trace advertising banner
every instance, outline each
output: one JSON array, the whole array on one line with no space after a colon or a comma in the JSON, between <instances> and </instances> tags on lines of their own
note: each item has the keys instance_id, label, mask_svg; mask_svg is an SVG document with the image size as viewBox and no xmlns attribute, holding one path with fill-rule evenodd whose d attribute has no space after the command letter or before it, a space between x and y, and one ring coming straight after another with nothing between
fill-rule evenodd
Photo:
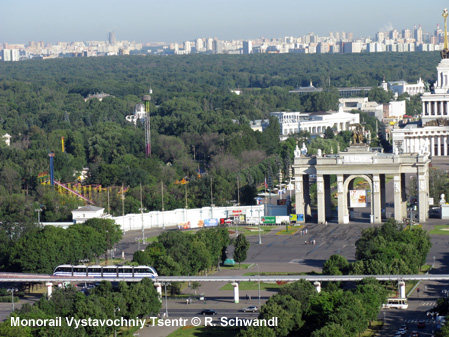
<instances>
[{"instance_id":1,"label":"advertising banner","mask_svg":"<svg viewBox=\"0 0 449 337\"><path fill-rule=\"evenodd\" d=\"M350 195L350 207L352 208L356 208L367 207L366 198L366 190L351 190L349 191Z\"/></svg>"},{"instance_id":2,"label":"advertising banner","mask_svg":"<svg viewBox=\"0 0 449 337\"><path fill-rule=\"evenodd\" d=\"M276 224L276 217L274 216L264 216L266 217L262 217L262 223L265 224Z\"/></svg>"},{"instance_id":3,"label":"advertising banner","mask_svg":"<svg viewBox=\"0 0 449 337\"><path fill-rule=\"evenodd\" d=\"M218 226L219 222L219 219L215 218L213 219L205 219L204 222L204 227L213 227Z\"/></svg>"}]
</instances>

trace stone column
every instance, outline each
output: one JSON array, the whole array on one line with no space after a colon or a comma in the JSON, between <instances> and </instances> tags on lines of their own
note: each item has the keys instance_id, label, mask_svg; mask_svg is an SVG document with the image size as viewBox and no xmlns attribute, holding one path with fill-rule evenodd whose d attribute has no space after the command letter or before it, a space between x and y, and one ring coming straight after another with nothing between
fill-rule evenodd
<instances>
[{"instance_id":1,"label":"stone column","mask_svg":"<svg viewBox=\"0 0 449 337\"><path fill-rule=\"evenodd\" d=\"M323 175L317 175L317 199L318 219L318 224L324 224L326 220L325 217L325 197L324 184L324 180Z\"/></svg>"},{"instance_id":2,"label":"stone column","mask_svg":"<svg viewBox=\"0 0 449 337\"><path fill-rule=\"evenodd\" d=\"M447 136L442 136L444 137L443 140L444 152L443 154L446 158L447 154Z\"/></svg>"},{"instance_id":3,"label":"stone column","mask_svg":"<svg viewBox=\"0 0 449 337\"><path fill-rule=\"evenodd\" d=\"M375 223L381 223L381 206L380 185L380 180L379 175L373 175L373 186L372 197L373 203L372 207L374 216L373 221Z\"/></svg>"},{"instance_id":4,"label":"stone column","mask_svg":"<svg viewBox=\"0 0 449 337\"><path fill-rule=\"evenodd\" d=\"M239 303L239 284L236 282L234 282L231 284L234 288L234 301L235 303Z\"/></svg>"},{"instance_id":5,"label":"stone column","mask_svg":"<svg viewBox=\"0 0 449 337\"><path fill-rule=\"evenodd\" d=\"M438 136L438 137L437 141L438 139L437 145L438 143L438 149L437 153L439 153L436 155L440 156L442 155L441 152L441 136Z\"/></svg>"},{"instance_id":6,"label":"stone column","mask_svg":"<svg viewBox=\"0 0 449 337\"><path fill-rule=\"evenodd\" d=\"M331 218L331 210L332 206L331 197L330 175L326 175L322 178L324 178L324 183L325 203L325 212L326 220Z\"/></svg>"},{"instance_id":7,"label":"stone column","mask_svg":"<svg viewBox=\"0 0 449 337\"><path fill-rule=\"evenodd\" d=\"M435 140L434 136L430 136L431 140L431 146L430 153L432 156L436 155L435 150Z\"/></svg>"},{"instance_id":8,"label":"stone column","mask_svg":"<svg viewBox=\"0 0 449 337\"><path fill-rule=\"evenodd\" d=\"M344 186L343 179L344 181L343 175L337 175L337 182L338 202L338 224L342 224L346 223L345 220L345 209L346 207L345 200L347 193L344 192Z\"/></svg>"},{"instance_id":9,"label":"stone column","mask_svg":"<svg viewBox=\"0 0 449 337\"><path fill-rule=\"evenodd\" d=\"M394 217L396 221L401 222L402 222L403 218L402 213L402 205L401 184L401 180L399 175L394 175L393 179L394 181Z\"/></svg>"},{"instance_id":10,"label":"stone column","mask_svg":"<svg viewBox=\"0 0 449 337\"><path fill-rule=\"evenodd\" d=\"M305 222L306 215L305 212L305 199L304 201L305 196L304 194L303 175L301 174L302 175L297 175L295 178L295 188L296 208L296 214L303 214L303 221L297 221L303 223Z\"/></svg>"},{"instance_id":11,"label":"stone column","mask_svg":"<svg viewBox=\"0 0 449 337\"><path fill-rule=\"evenodd\" d=\"M427 193L428 193L425 173L423 172L418 174L418 204L419 222L423 223L427 220L428 206Z\"/></svg>"}]
</instances>

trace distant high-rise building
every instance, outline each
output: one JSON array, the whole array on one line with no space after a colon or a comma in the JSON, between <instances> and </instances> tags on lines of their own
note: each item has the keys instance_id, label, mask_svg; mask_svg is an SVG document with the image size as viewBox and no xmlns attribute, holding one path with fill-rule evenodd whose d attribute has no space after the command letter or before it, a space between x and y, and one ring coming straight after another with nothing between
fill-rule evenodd
<instances>
[{"instance_id":1,"label":"distant high-rise building","mask_svg":"<svg viewBox=\"0 0 449 337\"><path fill-rule=\"evenodd\" d=\"M252 41L243 41L243 54L251 54L252 52Z\"/></svg>"},{"instance_id":2,"label":"distant high-rise building","mask_svg":"<svg viewBox=\"0 0 449 337\"><path fill-rule=\"evenodd\" d=\"M0 52L2 52L2 60L6 62L7 61L11 61L11 50L8 49L4 49Z\"/></svg>"},{"instance_id":3,"label":"distant high-rise building","mask_svg":"<svg viewBox=\"0 0 449 337\"><path fill-rule=\"evenodd\" d=\"M17 49L12 49L11 52L11 61L19 61L20 59L20 51Z\"/></svg>"},{"instance_id":4,"label":"distant high-rise building","mask_svg":"<svg viewBox=\"0 0 449 337\"><path fill-rule=\"evenodd\" d=\"M214 38L212 49L214 54L219 54L223 53L223 41L215 39Z\"/></svg>"},{"instance_id":5,"label":"distant high-rise building","mask_svg":"<svg viewBox=\"0 0 449 337\"><path fill-rule=\"evenodd\" d=\"M347 39L350 41L354 40L353 39L353 33L352 32L348 32L347 35Z\"/></svg>"},{"instance_id":6,"label":"distant high-rise building","mask_svg":"<svg viewBox=\"0 0 449 337\"><path fill-rule=\"evenodd\" d=\"M108 37L108 41L110 45L115 45L116 43L116 41L115 32L111 31L113 32L109 32Z\"/></svg>"},{"instance_id":7,"label":"distant high-rise building","mask_svg":"<svg viewBox=\"0 0 449 337\"><path fill-rule=\"evenodd\" d=\"M414 37L417 44L422 44L423 42L423 32L420 24L419 27L414 29Z\"/></svg>"},{"instance_id":8,"label":"distant high-rise building","mask_svg":"<svg viewBox=\"0 0 449 337\"><path fill-rule=\"evenodd\" d=\"M385 40L385 36L384 32L378 32L377 35L377 41L379 42L383 42Z\"/></svg>"},{"instance_id":9,"label":"distant high-rise building","mask_svg":"<svg viewBox=\"0 0 449 337\"><path fill-rule=\"evenodd\" d=\"M346 40L346 33L344 32L341 33L341 38L342 40Z\"/></svg>"},{"instance_id":10,"label":"distant high-rise building","mask_svg":"<svg viewBox=\"0 0 449 337\"><path fill-rule=\"evenodd\" d=\"M409 29L404 29L402 32L402 37L405 39L409 39L411 37L411 33Z\"/></svg>"},{"instance_id":11,"label":"distant high-rise building","mask_svg":"<svg viewBox=\"0 0 449 337\"><path fill-rule=\"evenodd\" d=\"M186 53L189 54L191 53L191 45L190 41L186 41L184 44L184 48Z\"/></svg>"},{"instance_id":12,"label":"distant high-rise building","mask_svg":"<svg viewBox=\"0 0 449 337\"><path fill-rule=\"evenodd\" d=\"M201 38L197 38L199 39L196 39L196 51L199 52L204 48L203 44L203 40Z\"/></svg>"},{"instance_id":13,"label":"distant high-rise building","mask_svg":"<svg viewBox=\"0 0 449 337\"><path fill-rule=\"evenodd\" d=\"M208 38L207 41L206 46L206 50L208 51L212 51L213 49L213 41L215 41L211 38Z\"/></svg>"},{"instance_id":14,"label":"distant high-rise building","mask_svg":"<svg viewBox=\"0 0 449 337\"><path fill-rule=\"evenodd\" d=\"M392 29L389 33L389 35L390 39L394 40L398 39L399 35L399 32L395 29L393 31Z\"/></svg>"}]
</instances>

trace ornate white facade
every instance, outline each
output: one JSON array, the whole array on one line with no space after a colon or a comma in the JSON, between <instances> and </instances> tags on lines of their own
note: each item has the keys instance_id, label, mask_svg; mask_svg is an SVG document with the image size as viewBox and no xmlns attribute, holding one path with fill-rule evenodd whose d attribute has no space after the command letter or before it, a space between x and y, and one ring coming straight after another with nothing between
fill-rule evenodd
<instances>
[{"instance_id":1,"label":"ornate white facade","mask_svg":"<svg viewBox=\"0 0 449 337\"><path fill-rule=\"evenodd\" d=\"M442 59L437 67L438 76L437 81L434 85L434 92L427 92L422 95L422 127L416 127L408 126L402 129L392 129L393 150L402 153L416 153L423 151L430 153L433 156L449 156L449 150L448 141L449 133L449 59Z\"/></svg>"},{"instance_id":2,"label":"ornate white facade","mask_svg":"<svg viewBox=\"0 0 449 337\"><path fill-rule=\"evenodd\" d=\"M279 120L281 131L281 140L287 139L289 135L296 134L302 131L307 131L312 135L319 136L323 135L325 131L328 127L333 129L338 132L343 131L350 130L350 125L353 124L359 123L360 119L359 114L347 113L341 109L337 112L322 112L312 113L290 112L272 112L271 115L276 116Z\"/></svg>"}]
</instances>

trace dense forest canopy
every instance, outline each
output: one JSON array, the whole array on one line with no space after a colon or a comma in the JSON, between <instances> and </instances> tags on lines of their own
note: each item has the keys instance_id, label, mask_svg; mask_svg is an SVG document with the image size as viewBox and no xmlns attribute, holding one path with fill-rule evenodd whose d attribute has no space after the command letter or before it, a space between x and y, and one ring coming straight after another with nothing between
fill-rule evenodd
<instances>
[{"instance_id":1,"label":"dense forest canopy","mask_svg":"<svg viewBox=\"0 0 449 337\"><path fill-rule=\"evenodd\" d=\"M137 212L140 207L140 184L142 184L143 205L148 211L161 209L162 200L161 191L164 186L165 210L184 207L186 190L188 190L188 208L209 205L211 188L216 206L229 205L236 201L239 185L241 204L253 204L258 187L268 175L275 178L280 168L286 177L297 141L308 142L311 154L319 147L344 148L350 138L345 133L333 139L330 131L325 139L312 140L305 134L279 143L279 125L273 117L264 133L250 129L248 121L256 119L269 118L269 113L275 111L324 111L338 108L337 86L377 86L383 79L415 81L419 78L432 82L439 53L417 53L341 55L196 55L165 57L149 56L129 56L0 62L0 135L8 133L12 136L10 148L0 141L0 212L4 223L9 223L18 237L37 220L36 208L41 207L41 221L71 221L71 210L82 204L79 200L56 192L48 186L40 184L39 174L49 170L49 152L55 152L55 178L64 183L75 182L84 167L89 168L89 177L83 184L129 187L124 204L125 213ZM152 158L144 158L144 126L140 122L135 126L125 120L151 86L154 92L150 106L152 151ZM122 214L122 201L116 190L107 198L106 194L91 195L98 206L109 207L111 214ZM309 85L311 79L315 86L325 88L323 92L310 95L288 93L296 87ZM101 92L112 95L100 101L96 99L84 100L88 95ZM374 132L375 120L364 115L367 128ZM414 100L408 106L415 114L420 105ZM189 181L188 187L174 183L184 178ZM242 95L233 94L229 89L242 89ZM62 151L61 137L64 137L66 151ZM373 134L374 145L382 142Z\"/></svg>"}]
</instances>

